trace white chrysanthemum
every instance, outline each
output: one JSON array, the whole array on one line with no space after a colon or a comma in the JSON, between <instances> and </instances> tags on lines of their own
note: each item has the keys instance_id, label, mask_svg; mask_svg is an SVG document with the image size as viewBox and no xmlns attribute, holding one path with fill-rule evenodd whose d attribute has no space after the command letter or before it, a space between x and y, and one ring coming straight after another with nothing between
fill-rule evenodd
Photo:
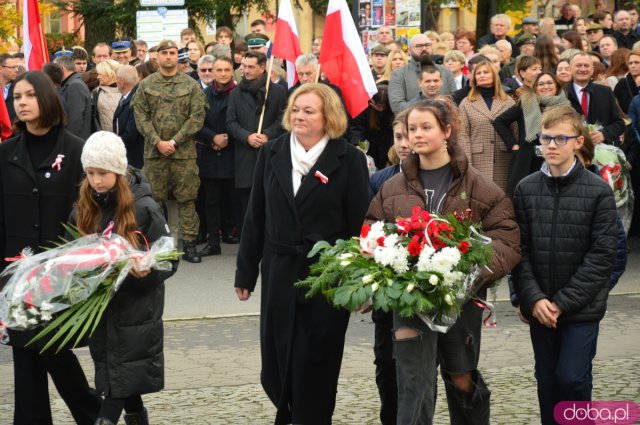
<instances>
[{"instance_id":1,"label":"white chrysanthemum","mask_svg":"<svg viewBox=\"0 0 640 425\"><path fill-rule=\"evenodd\" d=\"M377 240L381 237L385 237L384 228L384 222L380 221L376 221L371 227L368 234L366 238L360 238L360 245L362 250L367 253L372 253L378 246Z\"/></svg>"},{"instance_id":2,"label":"white chrysanthemum","mask_svg":"<svg viewBox=\"0 0 640 425\"><path fill-rule=\"evenodd\" d=\"M431 246L425 245L422 249L419 256L418 261L416 265L418 271L422 272L431 271L431 256L435 251Z\"/></svg>"},{"instance_id":3,"label":"white chrysanthemum","mask_svg":"<svg viewBox=\"0 0 640 425\"><path fill-rule=\"evenodd\" d=\"M41 317L42 321L47 322L52 320L52 314L48 311L42 311L41 313Z\"/></svg>"},{"instance_id":4,"label":"white chrysanthemum","mask_svg":"<svg viewBox=\"0 0 640 425\"><path fill-rule=\"evenodd\" d=\"M14 312L14 320L15 322L18 327L26 327L27 325L27 319L26 315L22 314L15 314Z\"/></svg>"},{"instance_id":5,"label":"white chrysanthemum","mask_svg":"<svg viewBox=\"0 0 640 425\"><path fill-rule=\"evenodd\" d=\"M385 243L384 241L385 246L393 246L397 245L398 241L398 235L396 234L391 234L385 238Z\"/></svg>"},{"instance_id":6,"label":"white chrysanthemum","mask_svg":"<svg viewBox=\"0 0 640 425\"><path fill-rule=\"evenodd\" d=\"M32 319L28 319L28 324L32 325L36 325L38 324L38 320L34 318L30 318Z\"/></svg>"},{"instance_id":7,"label":"white chrysanthemum","mask_svg":"<svg viewBox=\"0 0 640 425\"><path fill-rule=\"evenodd\" d=\"M52 311L53 309L53 305L46 301L43 301L40 306L41 312L48 311Z\"/></svg>"},{"instance_id":8,"label":"white chrysanthemum","mask_svg":"<svg viewBox=\"0 0 640 425\"><path fill-rule=\"evenodd\" d=\"M449 287L450 287L459 282L464 278L464 274L458 271L454 271L449 273L445 273L443 277L444 277L443 285Z\"/></svg>"},{"instance_id":9,"label":"white chrysanthemum","mask_svg":"<svg viewBox=\"0 0 640 425\"><path fill-rule=\"evenodd\" d=\"M434 271L444 274L449 273L457 265L460 260L460 252L455 248L450 247L446 247L441 250L435 253L431 258L431 264Z\"/></svg>"},{"instance_id":10,"label":"white chrysanthemum","mask_svg":"<svg viewBox=\"0 0 640 425\"><path fill-rule=\"evenodd\" d=\"M392 266L392 267L396 273L401 274L405 273L409 270L408 251L402 247L398 247L395 249L396 253Z\"/></svg>"}]
</instances>

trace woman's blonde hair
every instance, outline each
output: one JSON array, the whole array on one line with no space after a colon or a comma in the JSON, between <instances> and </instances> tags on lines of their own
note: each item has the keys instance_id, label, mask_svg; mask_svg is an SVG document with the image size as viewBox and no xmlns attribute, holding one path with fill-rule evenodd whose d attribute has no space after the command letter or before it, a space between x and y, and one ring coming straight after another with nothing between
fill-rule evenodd
<instances>
[{"instance_id":1,"label":"woman's blonde hair","mask_svg":"<svg viewBox=\"0 0 640 425\"><path fill-rule=\"evenodd\" d=\"M468 97L470 101L474 101L481 98L480 90L475 79L475 75L479 69L483 67L487 67L491 72L493 76L494 98L502 100L506 100L509 96L504 92L498 72L490 61L483 61L476 64L473 70L474 78L470 79L470 83L471 89Z\"/></svg>"},{"instance_id":2,"label":"woman's blonde hair","mask_svg":"<svg viewBox=\"0 0 640 425\"><path fill-rule=\"evenodd\" d=\"M113 190L113 194L116 198L116 208L114 220L115 225L114 232L124 238L132 244L134 248L138 248L138 237L136 233L138 226L135 215L134 196L131 190L126 176L122 175L116 175L116 181ZM101 232L103 223L102 210L94 196L95 192L90 185L86 177L81 185L79 192L79 198L76 207L77 213L76 224L81 235L86 235Z\"/></svg>"},{"instance_id":3,"label":"woman's blonde hair","mask_svg":"<svg viewBox=\"0 0 640 425\"><path fill-rule=\"evenodd\" d=\"M392 71L391 69L393 60L398 56L401 56L403 60L405 65L408 63L408 58L405 52L399 49L393 51L388 55L385 67L385 70L381 78L382 81L389 81L391 77Z\"/></svg>"},{"instance_id":4,"label":"woman's blonde hair","mask_svg":"<svg viewBox=\"0 0 640 425\"><path fill-rule=\"evenodd\" d=\"M301 86L292 93L288 100L287 107L283 115L282 124L287 131L292 132L292 127L290 121L292 110L295 102L300 95L312 93L318 96L321 100L323 105L322 112L325 122L325 129L326 133L330 139L335 139L340 137L347 131L347 116L342 101L333 89L326 84L316 83L309 83Z\"/></svg>"},{"instance_id":5,"label":"woman's blonde hair","mask_svg":"<svg viewBox=\"0 0 640 425\"><path fill-rule=\"evenodd\" d=\"M429 38L436 42L440 42L441 40L440 36L436 31L430 30L428 30L423 33L423 34Z\"/></svg>"},{"instance_id":6,"label":"woman's blonde hair","mask_svg":"<svg viewBox=\"0 0 640 425\"><path fill-rule=\"evenodd\" d=\"M116 73L122 65L116 61L111 59L109 59L104 61L97 64L96 66L96 70L99 75L107 76L112 81L116 81Z\"/></svg>"}]
</instances>

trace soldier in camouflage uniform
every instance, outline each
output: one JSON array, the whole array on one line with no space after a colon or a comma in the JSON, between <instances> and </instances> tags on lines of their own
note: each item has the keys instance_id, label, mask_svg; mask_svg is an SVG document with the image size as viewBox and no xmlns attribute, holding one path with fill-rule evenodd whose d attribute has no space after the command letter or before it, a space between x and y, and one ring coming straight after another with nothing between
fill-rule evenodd
<instances>
[{"instance_id":1,"label":"soldier in camouflage uniform","mask_svg":"<svg viewBox=\"0 0 640 425\"><path fill-rule=\"evenodd\" d=\"M158 54L159 70L142 81L131 103L134 111L137 128L145 138L144 158L145 162L143 169L150 183L155 200L159 203L166 202L170 188L178 202L179 223L184 242L184 260L198 264L201 260L196 250L195 241L199 228L199 220L195 208L195 202L200 182L198 168L196 162L195 135L202 129L207 103L203 91L196 81L177 69L178 48L176 43L170 40L163 40L158 46Z\"/></svg>"}]
</instances>

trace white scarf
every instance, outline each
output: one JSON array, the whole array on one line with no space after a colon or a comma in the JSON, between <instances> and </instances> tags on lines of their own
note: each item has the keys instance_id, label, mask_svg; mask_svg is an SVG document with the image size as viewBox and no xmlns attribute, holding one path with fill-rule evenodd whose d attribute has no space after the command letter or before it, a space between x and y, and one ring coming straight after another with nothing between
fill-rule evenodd
<instances>
[{"instance_id":1,"label":"white scarf","mask_svg":"<svg viewBox=\"0 0 640 425\"><path fill-rule=\"evenodd\" d=\"M303 179L314 165L324 150L329 140L328 136L324 135L308 152L291 132L290 140L290 144L292 167L292 172L293 192L295 197Z\"/></svg>"}]
</instances>

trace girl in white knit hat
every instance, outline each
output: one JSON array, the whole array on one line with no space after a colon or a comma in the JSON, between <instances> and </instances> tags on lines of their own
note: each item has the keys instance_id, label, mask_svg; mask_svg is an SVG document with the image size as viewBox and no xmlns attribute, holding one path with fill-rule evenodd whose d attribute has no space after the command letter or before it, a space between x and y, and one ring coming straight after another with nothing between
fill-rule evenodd
<instances>
[{"instance_id":1,"label":"girl in white knit hat","mask_svg":"<svg viewBox=\"0 0 640 425\"><path fill-rule=\"evenodd\" d=\"M148 424L148 416L140 395L159 391L164 387L163 334L162 314L164 305L164 281L175 272L178 263L175 263L171 272L134 268L108 306L98 327L90 339L90 350L95 366L95 378L96 388L104 397L103 405L95 424L108 425L117 423L124 409L126 413L124 417L126 424ZM163 236L170 236L169 229L158 204L153 200L150 187L141 171L128 167L124 142L112 132L95 132L86 142L80 159L87 176L81 185L79 199L70 219L71 223L76 225L82 235L101 232L112 224L114 232L125 238L139 249L144 249L145 243L138 232L145 236L149 244Z\"/></svg>"}]
</instances>

